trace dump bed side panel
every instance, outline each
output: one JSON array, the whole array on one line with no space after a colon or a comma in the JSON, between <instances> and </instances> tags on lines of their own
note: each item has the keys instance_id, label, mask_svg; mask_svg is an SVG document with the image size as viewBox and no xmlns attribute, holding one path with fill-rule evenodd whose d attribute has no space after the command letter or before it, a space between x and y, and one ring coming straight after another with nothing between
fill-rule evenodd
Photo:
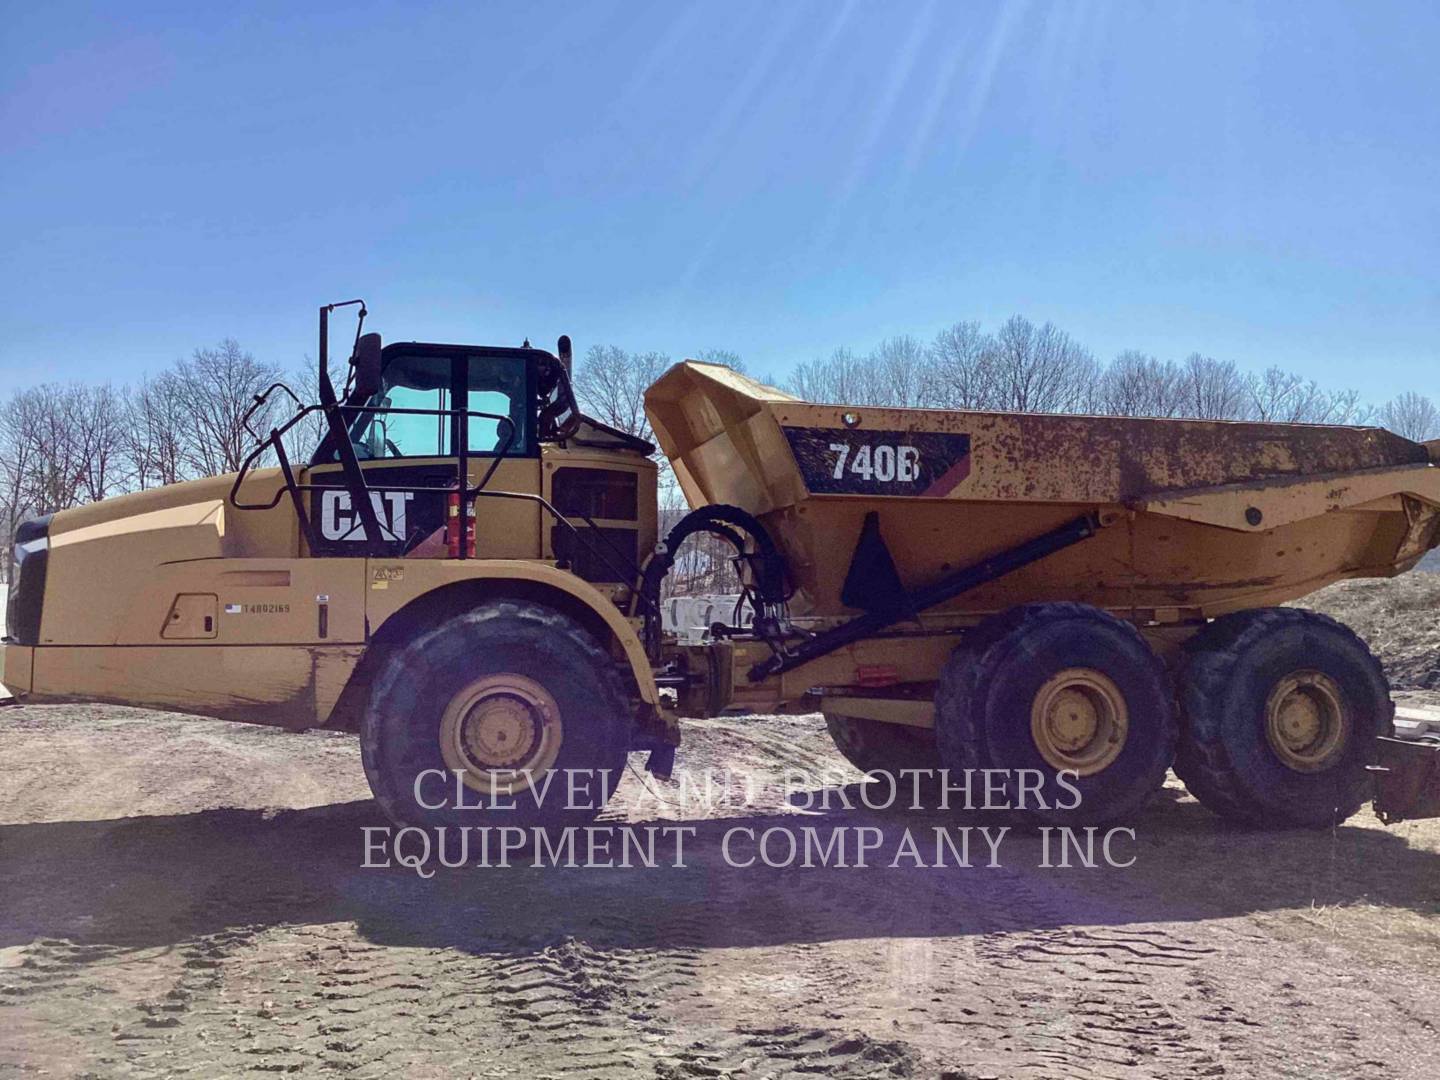
<instances>
[{"instance_id":1,"label":"dump bed side panel","mask_svg":"<svg viewBox=\"0 0 1440 1080\"><path fill-rule=\"evenodd\" d=\"M1077 600L1147 618L1191 620L1294 599L1342 577L1390 575L1407 568L1440 539L1440 475L1429 448L1375 428L868 408L804 403L717 366L686 363L673 368L647 393L647 410L692 504L731 503L759 516L783 551L798 590L793 613L826 617L854 614L840 596L866 516L873 513L905 589L919 588L1020 544L1081 515L1098 514L1111 523L1095 537L942 605L937 614L977 614L1033 600Z\"/></svg>"},{"instance_id":2,"label":"dump bed side panel","mask_svg":"<svg viewBox=\"0 0 1440 1080\"><path fill-rule=\"evenodd\" d=\"M698 495L706 502L731 502L759 513L809 495L896 496L1015 502L1124 503L1166 492L1313 475L1334 474L1429 463L1427 448L1379 428L856 407L802 403L720 367L688 363L673 368L647 393L647 407L666 455L684 464ZM959 473L950 470L969 455Z\"/></svg>"}]
</instances>

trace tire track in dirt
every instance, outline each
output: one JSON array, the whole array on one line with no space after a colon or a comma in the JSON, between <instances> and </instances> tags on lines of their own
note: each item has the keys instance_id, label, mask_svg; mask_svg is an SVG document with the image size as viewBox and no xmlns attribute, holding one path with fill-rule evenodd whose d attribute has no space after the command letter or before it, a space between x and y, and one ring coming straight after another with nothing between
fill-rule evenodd
<instances>
[{"instance_id":1,"label":"tire track in dirt","mask_svg":"<svg viewBox=\"0 0 1440 1080\"><path fill-rule=\"evenodd\" d=\"M1073 894L1043 870L1007 867L995 881L1004 897L1000 915L1007 925L976 940L976 952L997 975L981 978L1006 991L990 998L1007 1030L1005 1041L1017 1054L1017 1074L1076 1078L1257 1076L1382 1076L1349 1015L1327 1012L1324 1022L1297 1040L1296 1022L1307 1003L1291 982L1273 984L1274 942L1239 920L1210 921L1201 935L1172 901L1165 905L1176 922L1147 924L1143 911L1154 909L1153 897L1140 902L1103 888ZM1331 980L1322 966L1312 972L1318 986Z\"/></svg>"},{"instance_id":2,"label":"tire track in dirt","mask_svg":"<svg viewBox=\"0 0 1440 1080\"><path fill-rule=\"evenodd\" d=\"M994 983L1007 991L991 998L997 1016L1011 1032L1007 1039L1023 1066L1043 1075L1080 1078L1146 1075L1195 1078L1223 1075L1224 1070L1211 1052L1192 1038L1186 1021L1169 1006L1173 982L1166 977L1189 968L1214 952L1178 939L1166 931L1129 927L1065 928L985 934L976 944L976 953L995 972Z\"/></svg>"},{"instance_id":3,"label":"tire track in dirt","mask_svg":"<svg viewBox=\"0 0 1440 1080\"><path fill-rule=\"evenodd\" d=\"M785 993L775 1006L781 1019L799 1021L786 1031L805 1032L811 1048L827 1037L834 1046L857 1038L863 1053L854 1075L901 1075L922 1068L968 1075L1110 1077L1210 1077L1224 1074L1208 1041L1191 1038L1188 1019L1169 1004L1189 971L1215 957L1213 947L1164 927L1130 925L1115 912L1093 927L1067 925L1085 921L1067 892L1049 886L1043 870L975 868L956 872L859 870L784 873L751 878L735 916L741 924L763 925L764 913L785 921L792 943L767 942L757 964L787 973ZM732 957L716 977L729 997L744 994ZM729 1056L712 1053L703 1059L712 1068L738 1068L741 1054L755 1048L741 1044ZM812 1027L822 1017L834 1023L826 1033ZM836 935L836 927L849 925L855 936Z\"/></svg>"},{"instance_id":4,"label":"tire track in dirt","mask_svg":"<svg viewBox=\"0 0 1440 1080\"><path fill-rule=\"evenodd\" d=\"M79 944L63 939L39 939L30 944L6 950L6 961L0 965L0 1008L34 996L61 993L83 977L90 966L119 952L116 947L96 944Z\"/></svg>"},{"instance_id":5,"label":"tire track in dirt","mask_svg":"<svg viewBox=\"0 0 1440 1080\"><path fill-rule=\"evenodd\" d=\"M656 1075L667 1080L707 1077L826 1077L845 1080L919 1076L920 1055L904 1040L873 1036L823 1006L845 996L864 977L834 955L826 940L828 914L846 899L843 890L801 891L804 901L798 903L790 875L748 874L726 864L714 839L693 848L691 871L704 875L703 903L691 908L684 928L692 957L685 993L664 995L659 1006L673 1049L656 1062ZM783 926L787 940L776 941L777 926ZM823 1027L815 1022L833 1018L842 1022ZM775 979L783 983L783 993L776 993Z\"/></svg>"}]
</instances>

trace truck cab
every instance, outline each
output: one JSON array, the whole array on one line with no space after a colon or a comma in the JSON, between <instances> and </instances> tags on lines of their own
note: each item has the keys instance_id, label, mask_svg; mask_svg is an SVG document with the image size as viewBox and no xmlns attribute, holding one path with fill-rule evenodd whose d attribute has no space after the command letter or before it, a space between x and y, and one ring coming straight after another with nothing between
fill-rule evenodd
<instances>
[{"instance_id":1,"label":"truck cab","mask_svg":"<svg viewBox=\"0 0 1440 1080\"><path fill-rule=\"evenodd\" d=\"M357 727L371 668L386 652L449 614L487 597L520 597L544 601L584 626L615 659L637 708L648 709L657 698L633 613L640 564L656 542L656 471L650 444L581 415L568 383L569 340L553 353L542 349L410 342L381 345L377 334L358 336L343 388L336 390L322 370L321 404L302 407L264 438L238 473L186 482L81 506L22 526L4 655L4 684L32 700L88 700L160 708L291 727ZM306 462L289 461L290 434L322 418L325 432Z\"/></svg>"},{"instance_id":2,"label":"truck cab","mask_svg":"<svg viewBox=\"0 0 1440 1080\"><path fill-rule=\"evenodd\" d=\"M471 544L462 553L453 542L444 553L458 557L537 559L553 562L592 582L633 585L633 569L655 541L653 445L582 415L569 396L563 360L545 350L407 342L381 349L378 385L351 394L346 438L369 488L379 527L377 536L368 531L345 480L339 438L328 432L312 454L306 474L310 486L305 551L315 556L435 557L452 501L448 492L463 458L469 486L477 486ZM547 510L546 503L565 518L589 519L599 531L591 535L621 556L612 567Z\"/></svg>"}]
</instances>

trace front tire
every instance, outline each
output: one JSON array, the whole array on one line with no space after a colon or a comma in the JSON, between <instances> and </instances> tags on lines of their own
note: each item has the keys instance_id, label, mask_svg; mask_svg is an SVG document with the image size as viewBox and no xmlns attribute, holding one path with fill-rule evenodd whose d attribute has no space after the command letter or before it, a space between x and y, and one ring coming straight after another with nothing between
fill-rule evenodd
<instances>
[{"instance_id":1,"label":"front tire","mask_svg":"<svg viewBox=\"0 0 1440 1080\"><path fill-rule=\"evenodd\" d=\"M388 817L398 825L559 827L586 823L598 813L620 780L630 737L626 698L611 659L589 633L571 618L538 604L505 600L491 602L454 616L393 653L381 667L361 722L362 761L375 798Z\"/></svg>"},{"instance_id":2,"label":"front tire","mask_svg":"<svg viewBox=\"0 0 1440 1080\"><path fill-rule=\"evenodd\" d=\"M1376 738L1392 732L1393 708L1384 671L1364 643L1344 625L1317 613L1291 607L1241 612L1215 620L1187 645L1180 681L1180 699L1185 729L1174 768L1192 795L1221 817L1251 824L1326 827L1346 820L1372 796L1373 784L1366 767L1374 758Z\"/></svg>"}]
</instances>

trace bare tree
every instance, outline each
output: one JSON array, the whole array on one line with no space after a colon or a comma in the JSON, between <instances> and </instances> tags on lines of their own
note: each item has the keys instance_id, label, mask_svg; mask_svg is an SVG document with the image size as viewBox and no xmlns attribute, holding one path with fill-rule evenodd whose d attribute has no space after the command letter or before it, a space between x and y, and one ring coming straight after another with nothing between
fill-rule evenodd
<instances>
[{"instance_id":1,"label":"bare tree","mask_svg":"<svg viewBox=\"0 0 1440 1080\"><path fill-rule=\"evenodd\" d=\"M20 500L31 513L43 514L71 508L85 497L88 448L84 431L86 390L80 386L49 383L30 388L17 394L11 401L7 425L13 432L18 444L11 451L16 461L26 462L18 478L21 491Z\"/></svg>"},{"instance_id":2,"label":"bare tree","mask_svg":"<svg viewBox=\"0 0 1440 1080\"><path fill-rule=\"evenodd\" d=\"M1184 375L1180 366L1172 361L1161 362L1154 357L1134 350L1120 353L1104 371L1098 395L1100 408L1109 415L1143 417L1175 417L1184 409Z\"/></svg>"},{"instance_id":3,"label":"bare tree","mask_svg":"<svg viewBox=\"0 0 1440 1080\"><path fill-rule=\"evenodd\" d=\"M1250 406L1253 415L1257 420L1275 422L1295 422L1310 408L1311 400L1319 387L1312 383L1307 384L1300 375L1272 366L1259 373L1250 373L1246 380Z\"/></svg>"},{"instance_id":4,"label":"bare tree","mask_svg":"<svg viewBox=\"0 0 1440 1080\"><path fill-rule=\"evenodd\" d=\"M1232 420L1244 418L1247 413L1246 382L1234 363L1192 353L1185 361L1182 370L1182 405L1179 415L1203 420Z\"/></svg>"},{"instance_id":5,"label":"bare tree","mask_svg":"<svg viewBox=\"0 0 1440 1080\"><path fill-rule=\"evenodd\" d=\"M139 490L175 483L188 477L185 435L187 426L180 381L173 371L142 381L126 395L126 419L123 432L123 448L133 486Z\"/></svg>"},{"instance_id":6,"label":"bare tree","mask_svg":"<svg viewBox=\"0 0 1440 1080\"><path fill-rule=\"evenodd\" d=\"M653 435L643 405L644 392L669 365L669 358L657 352L631 352L613 345L594 345L589 348L574 375L574 387L583 409L597 420L633 435L653 441Z\"/></svg>"},{"instance_id":7,"label":"bare tree","mask_svg":"<svg viewBox=\"0 0 1440 1080\"><path fill-rule=\"evenodd\" d=\"M76 434L78 463L80 467L80 501L100 501L110 494L129 489L129 481L125 475L124 434L127 419L122 396L118 396L110 383L98 386L76 387L70 399L70 406L74 411L72 425Z\"/></svg>"},{"instance_id":8,"label":"bare tree","mask_svg":"<svg viewBox=\"0 0 1440 1080\"><path fill-rule=\"evenodd\" d=\"M1273 366L1260 373L1252 373L1246 380L1252 415L1259 420L1290 423L1350 423L1359 410L1359 394L1349 391L1327 391L1313 380L1307 380L1297 374Z\"/></svg>"},{"instance_id":9,"label":"bare tree","mask_svg":"<svg viewBox=\"0 0 1440 1080\"><path fill-rule=\"evenodd\" d=\"M5 576L7 581L12 580L14 552L12 544L8 542L18 524L31 514L31 498L30 481L34 464L34 455L38 448L28 436L24 426L27 420L23 394L11 397L0 410L0 481L3 485L3 505L5 537Z\"/></svg>"},{"instance_id":10,"label":"bare tree","mask_svg":"<svg viewBox=\"0 0 1440 1080\"><path fill-rule=\"evenodd\" d=\"M786 383L785 389L803 399L811 401L860 404L880 404L869 400L871 386L865 370L865 363L848 348L841 347L834 350L828 358L819 358L799 363Z\"/></svg>"},{"instance_id":11,"label":"bare tree","mask_svg":"<svg viewBox=\"0 0 1440 1080\"><path fill-rule=\"evenodd\" d=\"M993 337L983 333L978 322L958 322L938 333L929 348L929 361L932 402L936 407L962 409L986 409L994 407L997 398L994 365L996 346Z\"/></svg>"},{"instance_id":12,"label":"bare tree","mask_svg":"<svg viewBox=\"0 0 1440 1080\"><path fill-rule=\"evenodd\" d=\"M125 400L110 386L65 385L49 383L19 391L0 410L0 511L4 516L3 526L9 534L27 516L52 513L129 489L133 482L124 452ZM7 555L6 568L8 573L12 556Z\"/></svg>"},{"instance_id":13,"label":"bare tree","mask_svg":"<svg viewBox=\"0 0 1440 1080\"><path fill-rule=\"evenodd\" d=\"M178 361L173 372L184 414L185 458L192 469L201 475L217 475L236 471L253 446L255 439L241 422L257 396L281 377L277 368L259 363L232 339L225 339L215 348L197 349L189 360ZM263 434L268 429L269 409L264 409L251 420L255 431Z\"/></svg>"},{"instance_id":14,"label":"bare tree","mask_svg":"<svg viewBox=\"0 0 1440 1080\"><path fill-rule=\"evenodd\" d=\"M1401 436L1416 441L1426 441L1440 437L1440 411L1430 399L1413 391L1408 391L1393 399L1380 409L1378 419L1384 427Z\"/></svg>"},{"instance_id":15,"label":"bare tree","mask_svg":"<svg viewBox=\"0 0 1440 1080\"><path fill-rule=\"evenodd\" d=\"M1050 323L1038 327L1017 314L1008 319L996 336L993 358L996 397L994 407L1008 411L1031 412L1067 412L1085 406L1097 380L1098 368L1092 356L1068 335Z\"/></svg>"},{"instance_id":16,"label":"bare tree","mask_svg":"<svg viewBox=\"0 0 1440 1080\"><path fill-rule=\"evenodd\" d=\"M1328 392L1327 418L1319 422L1344 425L1370 425L1377 422L1378 412L1374 407L1363 402L1358 391L1351 389Z\"/></svg>"},{"instance_id":17,"label":"bare tree","mask_svg":"<svg viewBox=\"0 0 1440 1080\"><path fill-rule=\"evenodd\" d=\"M865 364L868 383L866 397L870 403L899 407L921 407L932 404L934 399L933 373L928 352L918 340L908 334L895 336L882 341L868 356Z\"/></svg>"}]
</instances>

